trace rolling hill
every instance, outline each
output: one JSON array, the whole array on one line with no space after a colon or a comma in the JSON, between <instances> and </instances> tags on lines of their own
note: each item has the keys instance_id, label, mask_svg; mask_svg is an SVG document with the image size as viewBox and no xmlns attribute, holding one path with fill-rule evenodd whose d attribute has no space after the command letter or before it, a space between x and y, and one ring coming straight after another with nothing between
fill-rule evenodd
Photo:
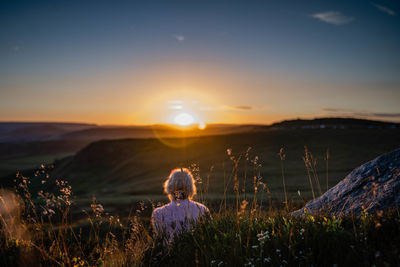
<instances>
[{"instance_id":1,"label":"rolling hill","mask_svg":"<svg viewBox=\"0 0 400 267\"><path fill-rule=\"evenodd\" d=\"M351 129L344 131L340 129L286 129L261 132L175 139L139 139L105 140L92 143L75 155L56 162L56 167L53 173L56 177L63 177L69 180L78 196L88 197L94 194L98 196L118 199L123 196L129 197L136 196L142 197L162 194L162 184L171 169L180 166L188 167L195 163L200 169L200 176L205 186L209 170L213 167L209 180L209 191L213 198L222 198L224 183L224 176L226 184L229 179L233 165L226 153L227 148L232 148L233 154L237 157L242 153L242 159L239 165L241 171L240 178L243 182L244 176L243 169L248 168L248 177L251 177L251 160L257 155L262 166L260 171L264 181L270 188L275 199L281 199L282 185L280 160L277 154L280 148L284 147L286 151L285 170L286 182L290 197L294 200L298 200L297 189L302 192L303 197L307 198L311 196L308 180L302 157L304 153L304 145L310 149L317 161L318 174L323 192L326 188L326 163L324 159L326 151L329 148L329 187L334 185L344 177L353 168L377 156L382 153L390 151L400 146L399 129L371 129L367 130ZM244 162L245 151L251 146L246 168ZM248 190L251 191L251 180L247 181ZM232 183L228 192L232 192ZM171 146L165 144L176 144Z\"/></svg>"},{"instance_id":2,"label":"rolling hill","mask_svg":"<svg viewBox=\"0 0 400 267\"><path fill-rule=\"evenodd\" d=\"M190 127L183 131L179 128L165 125L139 126L99 126L88 124L44 123L0 123L0 177L15 173L17 171L21 171L34 168L38 166L42 163L51 163L57 159L72 155L92 142L103 140L111 140L127 138L142 138L140 139L175 137L178 138L186 138L192 136L199 136L229 134L233 133L263 131L267 127L258 125L226 125L220 124L214 125L210 125L204 130L200 130L196 127Z\"/></svg>"}]
</instances>

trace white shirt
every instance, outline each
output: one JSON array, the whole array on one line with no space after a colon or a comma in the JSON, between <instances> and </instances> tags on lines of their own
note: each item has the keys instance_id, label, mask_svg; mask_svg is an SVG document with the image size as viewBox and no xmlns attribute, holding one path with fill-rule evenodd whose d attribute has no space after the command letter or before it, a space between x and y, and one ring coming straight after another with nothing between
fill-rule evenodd
<instances>
[{"instance_id":1,"label":"white shirt","mask_svg":"<svg viewBox=\"0 0 400 267\"><path fill-rule=\"evenodd\" d=\"M179 234L183 231L191 229L192 224L198 220L202 216L210 213L207 207L197 202L186 199L182 200L174 200L167 204L154 210L152 214L152 222L154 231L158 235L166 234L166 237L171 241L173 240L174 236Z\"/></svg>"}]
</instances>

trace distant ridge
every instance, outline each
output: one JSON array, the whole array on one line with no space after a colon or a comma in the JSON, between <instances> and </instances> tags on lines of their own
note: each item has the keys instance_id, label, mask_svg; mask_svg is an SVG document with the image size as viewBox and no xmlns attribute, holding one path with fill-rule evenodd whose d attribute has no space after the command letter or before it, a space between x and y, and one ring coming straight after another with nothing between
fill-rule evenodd
<instances>
[{"instance_id":1,"label":"distant ridge","mask_svg":"<svg viewBox=\"0 0 400 267\"><path fill-rule=\"evenodd\" d=\"M276 123L270 125L269 127L277 129L323 129L327 128L336 129L391 129L400 128L400 123L388 122L370 120L351 118L317 118L306 120L307 119L286 120Z\"/></svg>"},{"instance_id":2,"label":"distant ridge","mask_svg":"<svg viewBox=\"0 0 400 267\"><path fill-rule=\"evenodd\" d=\"M188 126L184 132L180 127L172 125L162 124L135 126L99 126L95 124L73 123L39 122L0 122L0 143L9 143L30 142L56 140L58 141L65 140L83 140L87 142L92 142L104 139L146 138L189 137L219 135L225 135L238 133L261 132L272 130L299 129L393 129L400 128L400 123L378 121L350 118L317 118L306 120L307 119L287 120L268 125L258 124L210 124L203 130L198 129L196 125Z\"/></svg>"},{"instance_id":3,"label":"distant ridge","mask_svg":"<svg viewBox=\"0 0 400 267\"><path fill-rule=\"evenodd\" d=\"M0 142L24 142L39 141L46 140L55 139L59 136L68 132L77 131L90 128L96 127L96 124L72 123L43 122L0 122Z\"/></svg>"}]
</instances>

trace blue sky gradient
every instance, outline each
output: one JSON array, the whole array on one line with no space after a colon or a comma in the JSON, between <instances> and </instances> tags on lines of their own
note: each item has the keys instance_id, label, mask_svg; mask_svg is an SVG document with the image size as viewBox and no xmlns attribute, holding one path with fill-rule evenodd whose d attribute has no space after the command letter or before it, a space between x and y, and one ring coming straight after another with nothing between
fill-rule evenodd
<instances>
[{"instance_id":1,"label":"blue sky gradient","mask_svg":"<svg viewBox=\"0 0 400 267\"><path fill-rule=\"evenodd\" d=\"M185 95L185 87L196 87L195 92L205 95L203 106L215 111L214 115L207 114L202 117L209 122L266 123L287 118L323 116L351 116L400 121L400 1L136 1L1 1L0 9L0 120L37 120L80 121L103 123L139 124L167 122L161 111L151 110L151 106L158 106L170 100L168 93L175 87ZM161 95L165 97L151 105L149 95ZM248 106L250 109L234 109L235 106Z\"/></svg>"}]
</instances>

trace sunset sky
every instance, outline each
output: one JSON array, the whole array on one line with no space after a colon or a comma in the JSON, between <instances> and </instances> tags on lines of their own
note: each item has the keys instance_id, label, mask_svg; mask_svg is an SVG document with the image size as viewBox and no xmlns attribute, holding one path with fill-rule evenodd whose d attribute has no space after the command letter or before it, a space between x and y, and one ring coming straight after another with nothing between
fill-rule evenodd
<instances>
[{"instance_id":1,"label":"sunset sky","mask_svg":"<svg viewBox=\"0 0 400 267\"><path fill-rule=\"evenodd\" d=\"M285 119L331 116L343 116L394 121L400 121L400 1L394 1L201 1L2 1L0 5L0 121L52 121L85 122L103 124L138 124L171 123L177 114L184 112L192 115L195 122L216 123L269 123Z\"/></svg>"}]
</instances>

